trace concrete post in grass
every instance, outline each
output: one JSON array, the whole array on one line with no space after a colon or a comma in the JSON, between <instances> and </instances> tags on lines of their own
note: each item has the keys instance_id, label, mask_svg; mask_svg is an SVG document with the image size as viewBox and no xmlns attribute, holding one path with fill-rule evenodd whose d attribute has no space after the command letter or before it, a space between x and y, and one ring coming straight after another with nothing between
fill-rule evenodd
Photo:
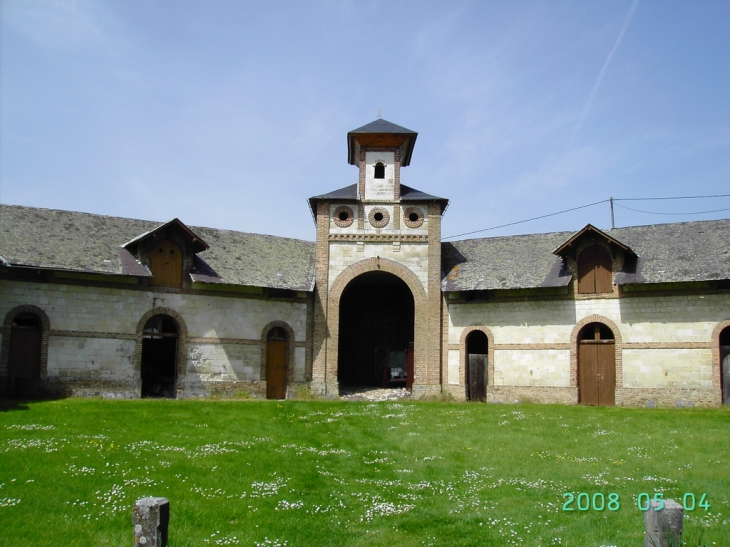
<instances>
[{"instance_id":1,"label":"concrete post in grass","mask_svg":"<svg viewBox=\"0 0 730 547\"><path fill-rule=\"evenodd\" d=\"M684 509L682 505L673 500L669 499L668 500L652 500L649 509L644 512L645 534L644 547L679 547L683 526L683 515ZM661 506L662 501L665 506L660 510L655 510Z\"/></svg>"},{"instance_id":2,"label":"concrete post in grass","mask_svg":"<svg viewBox=\"0 0 730 547\"><path fill-rule=\"evenodd\" d=\"M169 502L166 498L160 497L147 497L136 500L133 510L134 542L134 547L166 547L168 538L169 508Z\"/></svg>"}]
</instances>

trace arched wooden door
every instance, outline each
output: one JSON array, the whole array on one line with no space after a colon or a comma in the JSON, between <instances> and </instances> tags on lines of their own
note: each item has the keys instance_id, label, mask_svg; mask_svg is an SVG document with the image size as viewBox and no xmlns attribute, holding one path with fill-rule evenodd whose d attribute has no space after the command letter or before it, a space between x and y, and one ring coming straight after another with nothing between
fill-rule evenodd
<instances>
[{"instance_id":1,"label":"arched wooden door","mask_svg":"<svg viewBox=\"0 0 730 547\"><path fill-rule=\"evenodd\" d=\"M466 375L467 383L467 396L469 400L482 402L486 401L487 370L488 342L487 336L482 331L473 331L466 337L467 367Z\"/></svg>"},{"instance_id":2,"label":"arched wooden door","mask_svg":"<svg viewBox=\"0 0 730 547\"><path fill-rule=\"evenodd\" d=\"M721 379L722 397L723 405L730 406L730 327L726 327L720 334L720 353L721 375Z\"/></svg>"},{"instance_id":3,"label":"arched wooden door","mask_svg":"<svg viewBox=\"0 0 730 547\"><path fill-rule=\"evenodd\" d=\"M607 326L600 323L592 323L581 329L578 345L578 368L579 402L588 405L615 406L615 341L613 333Z\"/></svg>"},{"instance_id":4,"label":"arched wooden door","mask_svg":"<svg viewBox=\"0 0 730 547\"><path fill-rule=\"evenodd\" d=\"M40 319L31 313L22 313L15 317L11 325L8 369L9 393L10 398L33 398L37 396L40 382L41 344L42 336L42 329Z\"/></svg>"},{"instance_id":5,"label":"arched wooden door","mask_svg":"<svg viewBox=\"0 0 730 547\"><path fill-rule=\"evenodd\" d=\"M282 328L276 327L269 331L267 336L266 351L266 363L267 399L285 399L288 362L288 344L286 331Z\"/></svg>"}]
</instances>

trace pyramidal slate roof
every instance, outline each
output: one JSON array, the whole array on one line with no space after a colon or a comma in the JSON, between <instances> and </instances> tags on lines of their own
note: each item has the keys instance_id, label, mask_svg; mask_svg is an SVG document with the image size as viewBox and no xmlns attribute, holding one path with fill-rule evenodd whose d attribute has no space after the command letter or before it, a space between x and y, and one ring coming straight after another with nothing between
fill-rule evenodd
<instances>
[{"instance_id":1,"label":"pyramidal slate roof","mask_svg":"<svg viewBox=\"0 0 730 547\"><path fill-rule=\"evenodd\" d=\"M145 266L140 263L122 246L146 232L154 230L166 223L67 211L8 205L0 205L0 265L32 267L76 272L147 277L151 275ZM207 243L210 248L197 254L190 274L194 280L212 283L311 291L314 283L314 242L272 236L193 226L189 229Z\"/></svg>"},{"instance_id":2,"label":"pyramidal slate roof","mask_svg":"<svg viewBox=\"0 0 730 547\"><path fill-rule=\"evenodd\" d=\"M368 134L373 133L384 133L407 134L411 134L416 135L416 132L380 118L350 132L351 134L358 133Z\"/></svg>"},{"instance_id":3,"label":"pyramidal slate roof","mask_svg":"<svg viewBox=\"0 0 730 547\"><path fill-rule=\"evenodd\" d=\"M401 147L401 156L400 161L402 167L409 166L418 133L380 118L354 130L348 132L347 136L348 146L348 162L352 165L357 165L360 144L379 147L383 146L388 147Z\"/></svg>"},{"instance_id":4,"label":"pyramidal slate roof","mask_svg":"<svg viewBox=\"0 0 730 547\"><path fill-rule=\"evenodd\" d=\"M567 286L572 275L565 270L562 259L553 253L572 237L575 232L557 232L553 233L474 239L442 243L442 290L449 291L511 289ZM722 280L730 280L730 219L705 221L620 228L605 231L606 234L628 247L638 256L634 270L615 273L615 282L620 285L638 283L665 283Z\"/></svg>"}]
</instances>

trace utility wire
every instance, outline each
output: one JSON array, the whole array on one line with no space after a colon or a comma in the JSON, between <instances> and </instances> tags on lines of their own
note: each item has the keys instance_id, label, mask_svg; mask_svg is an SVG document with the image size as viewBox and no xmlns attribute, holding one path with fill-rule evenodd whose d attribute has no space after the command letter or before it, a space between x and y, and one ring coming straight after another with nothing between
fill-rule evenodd
<instances>
[{"instance_id":1,"label":"utility wire","mask_svg":"<svg viewBox=\"0 0 730 547\"><path fill-rule=\"evenodd\" d=\"M606 199L600 201L585 205L561 211L527 219L492 227L460 234L444 237L442 240L454 238L497 229L510 226L528 222L549 217L589 207L603 203L609 202L611 200Z\"/></svg>"},{"instance_id":2,"label":"utility wire","mask_svg":"<svg viewBox=\"0 0 730 547\"><path fill-rule=\"evenodd\" d=\"M614 198L603 200L573 208L531 218L523 220L459 234L443 237L442 240L450 239L454 238L483 232L520 224L554 216L608 202L625 201L673 200L692 199L721 198L730 197L730 193L720 195L690 196L667 197L629 198ZM637 212L651 214L672 215L695 214L702 214L718 212L729 211L730 209L721 209L709 211L686 213L662 213L638 210L619 205L617 207Z\"/></svg>"},{"instance_id":3,"label":"utility wire","mask_svg":"<svg viewBox=\"0 0 730 547\"><path fill-rule=\"evenodd\" d=\"M659 200L671 200L692 199L715 198L730 197L730 194L726 194L724 195L717 195L695 196L671 197L660 197L638 198L614 198L614 201L636 201Z\"/></svg>"},{"instance_id":4,"label":"utility wire","mask_svg":"<svg viewBox=\"0 0 730 547\"><path fill-rule=\"evenodd\" d=\"M635 209L616 204L616 206L631 211L649 214L662 215L691 215L713 213L717 212L730 211L730 208L721 209L705 211L695 212L655 212ZM618 201L615 198L614 201Z\"/></svg>"}]
</instances>

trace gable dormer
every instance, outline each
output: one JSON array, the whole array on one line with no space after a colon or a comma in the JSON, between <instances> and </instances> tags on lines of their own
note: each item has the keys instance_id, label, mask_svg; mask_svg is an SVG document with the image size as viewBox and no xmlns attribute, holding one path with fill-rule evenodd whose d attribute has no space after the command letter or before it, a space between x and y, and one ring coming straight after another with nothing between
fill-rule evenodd
<instances>
[{"instance_id":1,"label":"gable dormer","mask_svg":"<svg viewBox=\"0 0 730 547\"><path fill-rule=\"evenodd\" d=\"M146 265L152 275L148 282L151 286L175 288L181 288L189 281L185 273L190 271L196 254L209 248L208 244L177 218L139 236L122 246L137 258L141 263Z\"/></svg>"},{"instance_id":2,"label":"gable dormer","mask_svg":"<svg viewBox=\"0 0 730 547\"><path fill-rule=\"evenodd\" d=\"M576 277L575 293L582 295L608 294L614 292L614 274L635 263L636 255L632 249L623 243L593 226L588 224L553 252L562 258L568 269L572 271Z\"/></svg>"}]
</instances>

